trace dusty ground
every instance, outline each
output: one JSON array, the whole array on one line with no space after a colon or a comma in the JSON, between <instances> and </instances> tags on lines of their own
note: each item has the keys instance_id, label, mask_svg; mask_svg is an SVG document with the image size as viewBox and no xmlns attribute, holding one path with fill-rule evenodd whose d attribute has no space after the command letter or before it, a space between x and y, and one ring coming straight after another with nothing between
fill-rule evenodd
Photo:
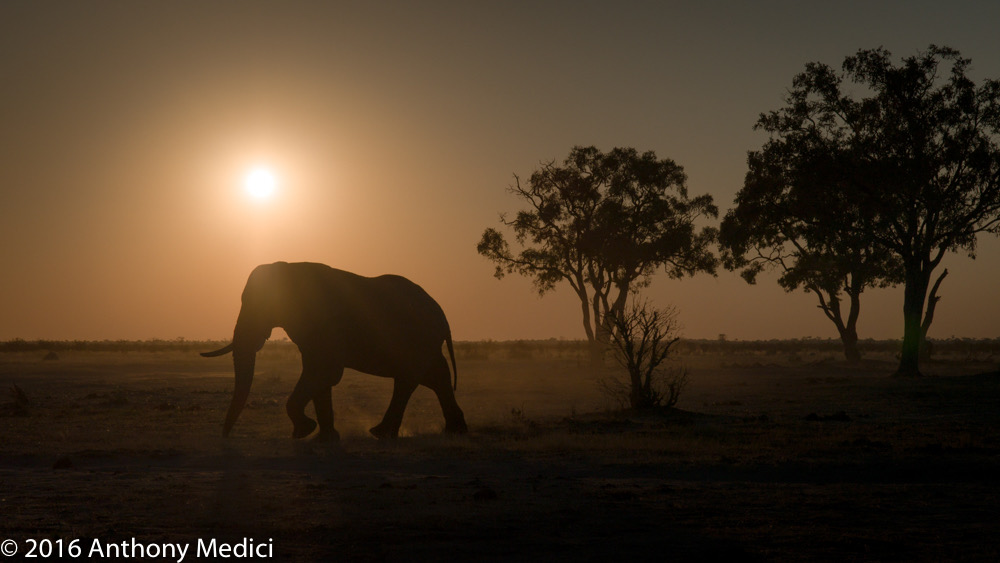
<instances>
[{"instance_id":1,"label":"dusty ground","mask_svg":"<svg viewBox=\"0 0 1000 563\"><path fill-rule=\"evenodd\" d=\"M31 402L25 409L0 394L0 540L13 539L23 556L31 541L82 539L84 561L93 540L149 544L252 541L269 546L278 561L474 560L497 561L677 560L856 561L1000 561L1000 375L975 375L996 369L996 362L966 358L930 364L922 379L891 379L892 357L869 359L861 367L847 367L832 355L794 354L687 355L681 358L691 369L690 381L673 416L616 416L579 358L560 353L464 348L459 360L459 397L472 431L465 437L440 436L443 420L431 392L419 389L408 409L403 438L391 444L375 442L365 431L380 419L392 389L388 381L349 372L334 392L340 447L321 446L294 440L282 405L298 374L298 358L288 346L264 349L250 400L230 439L221 439L221 423L233 382L228 359L203 359L191 352L59 352L59 360L43 361L43 352L0 353L0 392L17 383Z\"/></svg>"}]
</instances>

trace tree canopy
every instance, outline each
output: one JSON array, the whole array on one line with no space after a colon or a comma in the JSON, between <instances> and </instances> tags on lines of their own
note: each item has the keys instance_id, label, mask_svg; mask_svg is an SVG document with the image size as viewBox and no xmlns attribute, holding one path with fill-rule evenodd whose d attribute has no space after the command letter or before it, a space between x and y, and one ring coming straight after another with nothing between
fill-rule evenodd
<instances>
[{"instance_id":1,"label":"tree canopy","mask_svg":"<svg viewBox=\"0 0 1000 563\"><path fill-rule=\"evenodd\" d=\"M762 115L758 122L796 165L794 176L802 185L815 186L808 205L842 217L841 231L847 248L869 247L886 251L900 264L904 291L904 337L898 374L919 375L919 347L929 319L923 312L933 313L937 286L928 297L932 274L948 251L963 251L974 258L978 233L996 233L1000 227L1000 82L988 79L978 86L967 75L970 62L953 49L931 45L927 51L894 64L887 49L863 50L845 59L840 72L822 63L811 63L794 80L784 108ZM844 245L835 254L842 257Z\"/></svg>"},{"instance_id":2,"label":"tree canopy","mask_svg":"<svg viewBox=\"0 0 1000 563\"><path fill-rule=\"evenodd\" d=\"M514 251L502 232L488 227L477 246L478 252L495 263L497 279L513 272L531 278L540 294L544 294L566 280L580 300L585 331L590 342L607 342L608 331L614 328L607 315L622 313L630 291L648 285L652 274L662 268L670 277L678 278L698 272L715 273L717 260L711 249L718 232L712 227L697 228L695 221L702 217L717 217L718 212L710 194L689 198L683 168L669 159L658 159L652 151L640 153L631 148L616 148L605 154L593 147L574 147L561 166L553 162L544 163L524 184L516 174L510 191L529 205L511 218L502 213L500 223L513 231L518 250Z\"/></svg>"},{"instance_id":3,"label":"tree canopy","mask_svg":"<svg viewBox=\"0 0 1000 563\"><path fill-rule=\"evenodd\" d=\"M807 128L782 129L768 116L762 116L754 127L771 132L771 137L760 150L748 152L748 170L743 187L736 196L736 207L727 213L720 227L720 247L726 269L739 270L747 282L753 284L761 270L770 269L780 271L778 282L787 292L800 288L817 296L820 310L836 326L849 361L859 361L857 325L860 313L860 296L866 288L890 286L901 281L901 267L897 257L864 233L864 224L867 210L859 206L858 199L849 197L837 164L841 147L816 139L814 130ZM849 303L846 313L840 307L845 294Z\"/></svg>"}]
</instances>

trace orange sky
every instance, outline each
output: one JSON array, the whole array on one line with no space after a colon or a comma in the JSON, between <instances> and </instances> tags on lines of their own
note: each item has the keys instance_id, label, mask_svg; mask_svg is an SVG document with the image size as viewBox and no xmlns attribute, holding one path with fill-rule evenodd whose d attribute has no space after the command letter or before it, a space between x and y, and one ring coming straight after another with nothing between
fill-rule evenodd
<instances>
[{"instance_id":1,"label":"orange sky","mask_svg":"<svg viewBox=\"0 0 1000 563\"><path fill-rule=\"evenodd\" d=\"M1000 77L1000 5L983 2L862 2L819 8L788 2L710 2L651 8L645 3L438 3L210 2L2 2L0 6L0 232L0 339L229 338L246 276L256 264L279 260L320 262L366 275L397 272L418 282L444 306L457 339L583 338L578 305L566 289L540 299L523 278L493 279L491 265L474 251L482 231L521 204L505 192L514 173L527 177L542 160L563 159L573 145L632 146L684 165L692 194L711 193L724 213L742 184L747 150L759 148L764 137L751 129L759 113L779 107L792 78L809 60L838 64L859 49L883 45L900 57L935 43L953 46L972 59L974 77ZM752 287L725 270L717 278L657 279L647 293L658 303L678 305L686 336L742 338L836 337L835 330L805 293L786 294L768 276ZM1000 242L983 237L976 261L952 254L931 336L999 337L1000 302L993 297L1000 264ZM901 333L902 290L866 292L859 328L862 337L897 338ZM239 184L248 169L269 162L280 178L279 192L267 204L249 201Z\"/></svg>"}]
</instances>

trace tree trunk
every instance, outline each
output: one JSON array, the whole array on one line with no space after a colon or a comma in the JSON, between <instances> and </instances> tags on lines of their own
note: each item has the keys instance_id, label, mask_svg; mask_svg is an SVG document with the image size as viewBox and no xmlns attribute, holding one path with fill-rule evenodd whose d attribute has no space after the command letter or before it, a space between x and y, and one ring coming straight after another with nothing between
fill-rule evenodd
<instances>
[{"instance_id":1,"label":"tree trunk","mask_svg":"<svg viewBox=\"0 0 1000 563\"><path fill-rule=\"evenodd\" d=\"M809 290L816 294L820 303L819 307L830 320L835 324L843 344L846 360L853 365L860 362L861 356L857 344L858 339L856 327L860 311L860 297L861 287L859 283L857 287L852 287L848 294L850 298L850 307L846 325L841 314L840 301L836 293L825 297L823 291L817 286L810 286Z\"/></svg>"},{"instance_id":2,"label":"tree trunk","mask_svg":"<svg viewBox=\"0 0 1000 563\"><path fill-rule=\"evenodd\" d=\"M861 355L857 345L858 340L857 329L857 322L860 312L860 295L862 288L861 283L855 283L849 296L850 298L850 308L846 325L840 332L841 337L844 347L845 356L849 364L855 364L859 363L861 359Z\"/></svg>"},{"instance_id":3,"label":"tree trunk","mask_svg":"<svg viewBox=\"0 0 1000 563\"><path fill-rule=\"evenodd\" d=\"M923 312L930 272L918 267L912 268L908 266L906 274L903 311L904 315L904 334L900 357L900 363L895 376L920 376L919 365L920 345L922 330Z\"/></svg>"},{"instance_id":4,"label":"tree trunk","mask_svg":"<svg viewBox=\"0 0 1000 563\"><path fill-rule=\"evenodd\" d=\"M591 320L589 310L589 299L585 291L578 290L577 295L581 301L582 311L582 321L588 341L593 344L595 340L595 336L594 331L591 325Z\"/></svg>"},{"instance_id":5,"label":"tree trunk","mask_svg":"<svg viewBox=\"0 0 1000 563\"><path fill-rule=\"evenodd\" d=\"M600 369L604 367L604 355L608 347L595 339L588 342L588 346L590 366L593 369Z\"/></svg>"},{"instance_id":6,"label":"tree trunk","mask_svg":"<svg viewBox=\"0 0 1000 563\"><path fill-rule=\"evenodd\" d=\"M638 410L643 408L647 405L644 404L643 395L640 387L633 383L630 389L630 404L631 408Z\"/></svg>"},{"instance_id":7,"label":"tree trunk","mask_svg":"<svg viewBox=\"0 0 1000 563\"><path fill-rule=\"evenodd\" d=\"M590 299L585 289L580 289L579 283L573 286L581 302L582 316L582 323L587 337L590 363L593 368L597 368L603 365L603 358L606 345L601 342L598 334L595 333L594 325L600 326L600 321L599 317L592 319L590 310L591 306Z\"/></svg>"},{"instance_id":8,"label":"tree trunk","mask_svg":"<svg viewBox=\"0 0 1000 563\"><path fill-rule=\"evenodd\" d=\"M601 310L601 295L596 293L592 299L592 312L594 320L594 327L595 341L606 348L611 341L609 324L614 319L608 318L607 313Z\"/></svg>"},{"instance_id":9,"label":"tree trunk","mask_svg":"<svg viewBox=\"0 0 1000 563\"><path fill-rule=\"evenodd\" d=\"M927 298L926 309L921 327L920 348L920 357L922 361L930 360L932 349L930 342L927 339L927 334L933 320L936 306L941 298L937 293L943 280L948 274L948 270L944 269L931 288Z\"/></svg>"},{"instance_id":10,"label":"tree trunk","mask_svg":"<svg viewBox=\"0 0 1000 563\"><path fill-rule=\"evenodd\" d=\"M650 408L654 406L652 399L651 388L651 381L647 375L645 382L643 383L640 375L636 373L630 373L631 386L630 389L630 406L634 409L641 410ZM639 371L637 367L636 371Z\"/></svg>"},{"instance_id":11,"label":"tree trunk","mask_svg":"<svg viewBox=\"0 0 1000 563\"><path fill-rule=\"evenodd\" d=\"M861 359L861 355L857 345L858 339L856 328L852 326L850 327L846 327L840 334L844 349L845 357L849 364L858 364Z\"/></svg>"}]
</instances>

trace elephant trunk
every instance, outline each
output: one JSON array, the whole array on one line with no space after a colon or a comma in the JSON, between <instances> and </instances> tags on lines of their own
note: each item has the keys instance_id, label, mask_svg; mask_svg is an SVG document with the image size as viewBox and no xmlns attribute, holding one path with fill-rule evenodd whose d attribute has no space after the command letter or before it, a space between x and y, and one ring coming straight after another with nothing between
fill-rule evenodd
<instances>
[{"instance_id":1,"label":"elephant trunk","mask_svg":"<svg viewBox=\"0 0 1000 563\"><path fill-rule=\"evenodd\" d=\"M250 392L254 371L256 352L251 350L234 353L233 359L234 363L235 381L233 396L224 423L223 436L227 437L246 404Z\"/></svg>"}]
</instances>

